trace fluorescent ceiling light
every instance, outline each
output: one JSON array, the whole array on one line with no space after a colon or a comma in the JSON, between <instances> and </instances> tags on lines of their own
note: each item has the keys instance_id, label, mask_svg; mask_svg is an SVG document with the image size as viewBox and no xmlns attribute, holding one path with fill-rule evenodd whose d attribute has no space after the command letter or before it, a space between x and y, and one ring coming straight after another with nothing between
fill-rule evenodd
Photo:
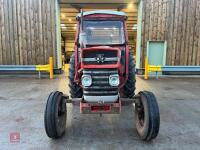
<instances>
[{"instance_id":1,"label":"fluorescent ceiling light","mask_svg":"<svg viewBox=\"0 0 200 150\"><path fill-rule=\"evenodd\" d=\"M64 29L68 29L67 28L66 26L64 26L60 28Z\"/></svg>"},{"instance_id":2,"label":"fluorescent ceiling light","mask_svg":"<svg viewBox=\"0 0 200 150\"><path fill-rule=\"evenodd\" d=\"M62 18L65 18L65 14L61 14Z\"/></svg>"},{"instance_id":3,"label":"fluorescent ceiling light","mask_svg":"<svg viewBox=\"0 0 200 150\"><path fill-rule=\"evenodd\" d=\"M135 26L132 27L133 30L137 30L137 27Z\"/></svg>"},{"instance_id":4,"label":"fluorescent ceiling light","mask_svg":"<svg viewBox=\"0 0 200 150\"><path fill-rule=\"evenodd\" d=\"M133 3L129 3L128 6L128 8L133 8Z\"/></svg>"}]
</instances>

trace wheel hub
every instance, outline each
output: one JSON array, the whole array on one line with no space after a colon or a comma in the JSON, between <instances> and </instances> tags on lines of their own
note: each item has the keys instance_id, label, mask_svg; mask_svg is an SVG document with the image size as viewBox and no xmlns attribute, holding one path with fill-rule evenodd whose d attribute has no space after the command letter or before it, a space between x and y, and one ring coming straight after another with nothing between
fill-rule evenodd
<instances>
[{"instance_id":1,"label":"wheel hub","mask_svg":"<svg viewBox=\"0 0 200 150\"><path fill-rule=\"evenodd\" d=\"M136 105L136 108L138 112L139 125L142 127L144 126L145 117L144 108L141 102L140 103L137 107Z\"/></svg>"}]
</instances>

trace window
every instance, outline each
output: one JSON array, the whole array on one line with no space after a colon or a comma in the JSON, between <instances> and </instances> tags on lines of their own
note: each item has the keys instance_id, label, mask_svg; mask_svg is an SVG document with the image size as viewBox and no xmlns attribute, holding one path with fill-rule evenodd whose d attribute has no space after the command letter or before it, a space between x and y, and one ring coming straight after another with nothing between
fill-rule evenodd
<instances>
[{"instance_id":1,"label":"window","mask_svg":"<svg viewBox=\"0 0 200 150\"><path fill-rule=\"evenodd\" d=\"M124 44L125 41L124 34L123 22L119 21L84 21L83 27L84 29L85 34L86 32L87 45L101 45L118 44Z\"/></svg>"}]
</instances>

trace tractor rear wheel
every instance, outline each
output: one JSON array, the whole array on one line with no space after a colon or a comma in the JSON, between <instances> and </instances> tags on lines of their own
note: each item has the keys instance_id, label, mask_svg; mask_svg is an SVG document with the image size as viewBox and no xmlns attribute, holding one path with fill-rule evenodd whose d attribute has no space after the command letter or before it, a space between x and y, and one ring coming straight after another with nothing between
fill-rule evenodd
<instances>
[{"instance_id":1,"label":"tractor rear wheel","mask_svg":"<svg viewBox=\"0 0 200 150\"><path fill-rule=\"evenodd\" d=\"M160 121L159 108L155 97L153 93L152 92L144 91L143 92L139 92L140 99L135 103L135 118L136 128L139 135L142 140L146 141L150 141L155 138L157 137L159 131Z\"/></svg>"},{"instance_id":2,"label":"tractor rear wheel","mask_svg":"<svg viewBox=\"0 0 200 150\"><path fill-rule=\"evenodd\" d=\"M83 95L83 91L81 87L74 82L75 70L75 56L73 53L72 56L71 56L69 64L70 64L69 69L69 77L68 75L69 80L69 84L68 84L69 86L71 98L81 98Z\"/></svg>"},{"instance_id":3,"label":"tractor rear wheel","mask_svg":"<svg viewBox=\"0 0 200 150\"><path fill-rule=\"evenodd\" d=\"M122 94L124 98L133 98L135 94L135 85L136 81L135 76L135 65L133 56L130 54L129 55L129 61L128 68L129 70L128 79L126 83L123 88L123 94Z\"/></svg>"},{"instance_id":4,"label":"tractor rear wheel","mask_svg":"<svg viewBox=\"0 0 200 150\"><path fill-rule=\"evenodd\" d=\"M44 119L45 129L47 136L51 138L56 139L61 137L64 135L66 126L66 118L67 116L66 105L65 101L62 96L63 96L63 93L61 92L55 91L57 92L53 92L49 95L46 106Z\"/></svg>"}]
</instances>

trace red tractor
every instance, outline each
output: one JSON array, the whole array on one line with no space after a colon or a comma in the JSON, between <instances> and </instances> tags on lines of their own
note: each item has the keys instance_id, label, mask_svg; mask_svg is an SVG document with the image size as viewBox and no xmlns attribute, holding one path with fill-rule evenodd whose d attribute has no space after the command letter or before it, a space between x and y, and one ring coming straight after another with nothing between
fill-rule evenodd
<instances>
[{"instance_id":1,"label":"red tractor","mask_svg":"<svg viewBox=\"0 0 200 150\"><path fill-rule=\"evenodd\" d=\"M135 84L136 80L135 75L135 65L133 57L130 53L128 43L128 36L126 24L127 17L125 13L113 11L105 11L101 11L81 12L77 17L77 29L74 49L74 53L71 57L69 71L69 86L71 98L58 91L51 93L48 98L45 113L45 128L47 135L51 138L59 138L64 135L66 126L66 103L71 103L78 102L80 107L80 112L83 114L119 114L123 103L135 103L135 122L138 133L142 140L148 141L153 139L158 135L160 122L159 109L156 99L153 93L146 91L142 91L135 95Z\"/></svg>"}]
</instances>

